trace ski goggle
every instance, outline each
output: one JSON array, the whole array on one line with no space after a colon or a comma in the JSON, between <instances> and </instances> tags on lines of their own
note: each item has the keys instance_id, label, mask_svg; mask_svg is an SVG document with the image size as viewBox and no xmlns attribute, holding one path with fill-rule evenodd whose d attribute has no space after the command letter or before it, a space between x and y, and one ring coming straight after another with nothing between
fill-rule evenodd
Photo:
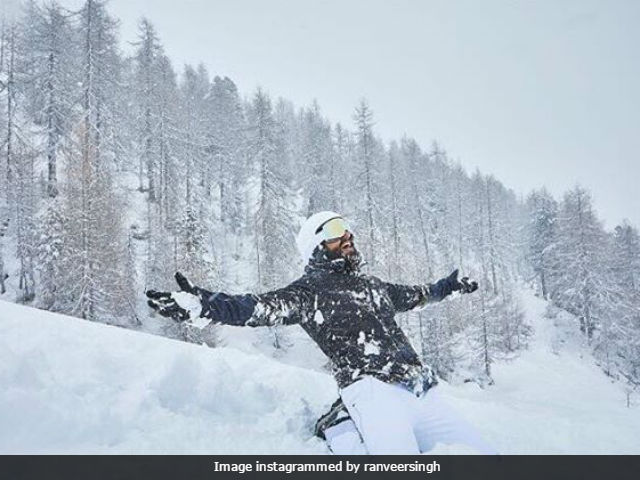
<instances>
[{"instance_id":1,"label":"ski goggle","mask_svg":"<svg viewBox=\"0 0 640 480\"><path fill-rule=\"evenodd\" d=\"M349 226L344 219L340 217L336 217L327 221L318 228L315 233L320 236L321 240L330 243L334 242L340 239L346 232L350 230Z\"/></svg>"}]
</instances>

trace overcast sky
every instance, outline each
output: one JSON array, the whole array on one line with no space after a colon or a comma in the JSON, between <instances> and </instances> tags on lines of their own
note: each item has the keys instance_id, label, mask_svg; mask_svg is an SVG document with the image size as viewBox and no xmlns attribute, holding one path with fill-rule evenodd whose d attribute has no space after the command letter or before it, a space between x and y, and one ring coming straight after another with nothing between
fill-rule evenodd
<instances>
[{"instance_id":1,"label":"overcast sky","mask_svg":"<svg viewBox=\"0 0 640 480\"><path fill-rule=\"evenodd\" d=\"M556 0L534 1L392 0L110 0L109 11L121 20L122 42L135 40L137 20L144 14L155 24L165 48L179 70L184 63L204 63L212 75L229 75L246 95L259 85L302 106L317 98L326 117L352 126L352 110L360 97L366 96L375 114L377 132L386 140L410 134L426 147L435 138L470 171L478 166L521 194L545 184L557 197L578 182L592 191L598 209L609 229L626 217L640 227L640 0ZM82 0L59 0L64 5L76 7Z\"/></svg>"}]
</instances>

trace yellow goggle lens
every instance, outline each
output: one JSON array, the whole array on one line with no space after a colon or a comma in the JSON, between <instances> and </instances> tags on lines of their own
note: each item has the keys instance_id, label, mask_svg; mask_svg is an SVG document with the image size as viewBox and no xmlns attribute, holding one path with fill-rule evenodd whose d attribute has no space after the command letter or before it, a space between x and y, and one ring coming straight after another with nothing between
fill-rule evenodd
<instances>
[{"instance_id":1,"label":"yellow goggle lens","mask_svg":"<svg viewBox=\"0 0 640 480\"><path fill-rule=\"evenodd\" d=\"M349 228L348 224L341 218L335 218L328 221L322 225L321 230L323 240L328 241L336 239L342 237Z\"/></svg>"}]
</instances>

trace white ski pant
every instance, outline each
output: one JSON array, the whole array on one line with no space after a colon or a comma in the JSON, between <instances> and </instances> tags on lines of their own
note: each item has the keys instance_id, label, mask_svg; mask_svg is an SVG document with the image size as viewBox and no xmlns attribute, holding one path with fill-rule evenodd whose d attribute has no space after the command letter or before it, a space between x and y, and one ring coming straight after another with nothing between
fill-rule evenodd
<instances>
[{"instance_id":1,"label":"white ski pant","mask_svg":"<svg viewBox=\"0 0 640 480\"><path fill-rule=\"evenodd\" d=\"M433 449L437 443L466 445L483 454L497 454L495 450L485 442L474 428L451 409L440 397L433 387L422 396L418 397L400 385L387 384L372 377L367 376L341 390L341 397L352 418L324 431L330 449L334 454L347 455L370 454L417 454L427 452Z\"/></svg>"}]
</instances>

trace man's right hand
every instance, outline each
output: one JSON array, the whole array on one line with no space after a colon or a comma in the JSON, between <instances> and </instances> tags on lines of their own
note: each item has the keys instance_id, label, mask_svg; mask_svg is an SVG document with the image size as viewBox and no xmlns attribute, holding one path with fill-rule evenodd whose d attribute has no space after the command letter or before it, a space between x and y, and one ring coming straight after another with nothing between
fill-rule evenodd
<instances>
[{"instance_id":1,"label":"man's right hand","mask_svg":"<svg viewBox=\"0 0 640 480\"><path fill-rule=\"evenodd\" d=\"M189 282L180 272L176 272L175 278L181 290L170 292L160 292L153 290L149 290L145 292L148 299L148 305L161 315L179 322L191 321L203 316L200 289Z\"/></svg>"}]
</instances>

